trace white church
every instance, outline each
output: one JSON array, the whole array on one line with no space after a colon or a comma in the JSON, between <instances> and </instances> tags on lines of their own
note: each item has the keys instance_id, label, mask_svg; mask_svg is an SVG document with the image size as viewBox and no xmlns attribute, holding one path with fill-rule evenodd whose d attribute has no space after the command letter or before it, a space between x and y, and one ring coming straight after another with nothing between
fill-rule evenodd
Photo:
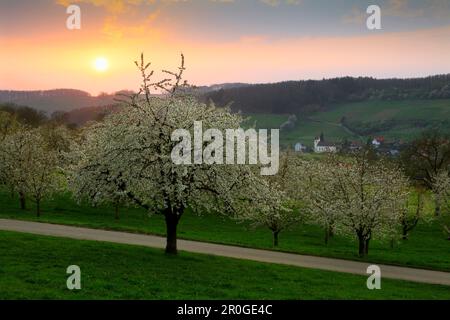
<instances>
[{"instance_id":1,"label":"white church","mask_svg":"<svg viewBox=\"0 0 450 320\"><path fill-rule=\"evenodd\" d=\"M333 153L337 152L337 148L335 144L330 143L326 142L322 134L320 137L316 137L314 141L314 152L317 153Z\"/></svg>"}]
</instances>

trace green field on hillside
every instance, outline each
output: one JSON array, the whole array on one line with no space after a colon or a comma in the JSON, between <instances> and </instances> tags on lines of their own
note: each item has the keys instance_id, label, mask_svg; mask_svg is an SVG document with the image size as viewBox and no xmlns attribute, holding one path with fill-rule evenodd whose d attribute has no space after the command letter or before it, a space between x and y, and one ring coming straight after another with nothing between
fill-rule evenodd
<instances>
[{"instance_id":1,"label":"green field on hillside","mask_svg":"<svg viewBox=\"0 0 450 320\"><path fill-rule=\"evenodd\" d=\"M284 146L292 146L299 141L312 148L314 139L323 133L326 140L330 142L339 143L345 138L357 140L357 136L351 134L347 131L338 123L332 123L320 122L309 119L303 119L299 121L294 129L290 131L281 131L280 136L281 144Z\"/></svg>"},{"instance_id":2,"label":"green field on hillside","mask_svg":"<svg viewBox=\"0 0 450 320\"><path fill-rule=\"evenodd\" d=\"M403 100L397 101L381 100L372 100L360 102L342 104L334 106L329 111L321 113L317 113L310 118L318 120L339 123L343 116L353 120L357 120L366 122L387 120L391 119L398 120L437 120L450 119L450 100L446 99L440 100Z\"/></svg>"},{"instance_id":3,"label":"green field on hillside","mask_svg":"<svg viewBox=\"0 0 450 320\"><path fill-rule=\"evenodd\" d=\"M254 127L258 129L273 129L280 128L281 125L288 120L289 115L281 115L275 114L271 115L263 114L247 114L243 116L245 120L243 124L244 127Z\"/></svg>"},{"instance_id":4,"label":"green field on hillside","mask_svg":"<svg viewBox=\"0 0 450 320\"><path fill-rule=\"evenodd\" d=\"M285 266L182 252L177 256L164 255L163 251L144 247L68 239L0 231L0 299L450 299L450 291L447 286L431 285L386 279L382 279L382 290L368 290L366 286L366 277L355 275ZM72 291L66 288L67 277L66 270L69 265L78 265L81 271L81 289Z\"/></svg>"},{"instance_id":5,"label":"green field on hillside","mask_svg":"<svg viewBox=\"0 0 450 320\"><path fill-rule=\"evenodd\" d=\"M311 147L313 144L313 140L323 132L328 141L339 142L346 137L352 137L357 140L357 137L353 136L338 123L326 123L314 120L307 118L309 119L299 119L294 129L280 132L280 143L283 147L292 146L297 142L301 142L306 145ZM270 129L275 129L280 128L281 124L287 121L289 115L263 114L252 114L250 115L246 115L247 119L244 123L244 127L248 127L256 124L255 128Z\"/></svg>"},{"instance_id":6,"label":"green field on hillside","mask_svg":"<svg viewBox=\"0 0 450 320\"><path fill-rule=\"evenodd\" d=\"M352 140L366 140L370 135L361 136L341 126L341 120L344 116L349 124L356 123L378 125L388 122L392 122L388 129L376 131L376 135L381 135L390 140L402 139L408 141L414 138L427 129L435 127L444 130L449 129L445 121L450 122L450 100L446 99L439 100L403 100L397 101L381 100L372 100L361 102L348 103L330 106L328 111L315 113L306 117L300 116L295 128L289 131L282 131L280 135L281 145L286 146L292 146L298 141L312 147L314 138L323 132L327 141L340 142L345 138ZM288 115L254 114L249 116L257 122L259 127L275 128L288 119Z\"/></svg>"},{"instance_id":7,"label":"green field on hillside","mask_svg":"<svg viewBox=\"0 0 450 320\"><path fill-rule=\"evenodd\" d=\"M54 201L45 201L42 205L42 217L36 218L31 202L27 211L20 210L17 197L13 199L8 192L0 192L0 218L10 218L98 228L160 235L164 236L166 232L164 217L159 215L148 215L147 211L137 208L122 208L119 221L114 219L114 209L109 207L99 207L95 208L88 205L77 205L68 195L55 197ZM450 271L450 241L446 240L446 236L438 221L427 223L421 221L417 227L410 234L409 239L397 242L392 249L390 241L371 240L369 255L363 261L401 265ZM251 227L249 223L239 223L224 216L212 215L206 215L198 216L188 212L180 220L178 231L179 238L267 249L274 249L272 245L272 236L270 230L262 227L258 228ZM301 224L281 233L279 247L274 250L355 260L361 260L357 254L357 243L355 239L335 235L327 246L324 242L324 231L318 226Z\"/></svg>"}]
</instances>

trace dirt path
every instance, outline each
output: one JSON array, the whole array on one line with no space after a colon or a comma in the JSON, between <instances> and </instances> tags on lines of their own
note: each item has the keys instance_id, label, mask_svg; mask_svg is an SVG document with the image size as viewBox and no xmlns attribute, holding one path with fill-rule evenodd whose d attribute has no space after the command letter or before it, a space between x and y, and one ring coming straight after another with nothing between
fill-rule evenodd
<instances>
[{"instance_id":1,"label":"dirt path","mask_svg":"<svg viewBox=\"0 0 450 320\"><path fill-rule=\"evenodd\" d=\"M225 245L214 244L196 241L178 240L178 246L179 250L197 253L206 254L264 262L325 270L348 273L368 276L366 272L369 263L359 262L346 260L303 255ZM109 242L144 246L156 248L165 248L165 238L157 236L137 234L122 232L66 226L60 225L16 220L0 219L0 230L16 231L21 232L43 235ZM382 278L387 278L434 284L450 285L450 273L444 272L376 264L381 268Z\"/></svg>"}]
</instances>

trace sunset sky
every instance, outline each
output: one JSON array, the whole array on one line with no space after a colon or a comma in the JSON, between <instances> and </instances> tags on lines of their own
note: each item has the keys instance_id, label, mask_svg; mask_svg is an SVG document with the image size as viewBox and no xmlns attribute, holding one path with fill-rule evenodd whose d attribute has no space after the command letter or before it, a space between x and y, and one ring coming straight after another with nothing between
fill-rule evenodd
<instances>
[{"instance_id":1,"label":"sunset sky","mask_svg":"<svg viewBox=\"0 0 450 320\"><path fill-rule=\"evenodd\" d=\"M139 75L133 63L142 51L157 71L164 68L176 69L181 51L186 55L186 77L191 84L202 85L229 82L245 82L258 83L288 80L329 78L338 76L411 77L450 73L450 0L209 0L1 0L0 8L0 90L24 90L64 88L80 89L95 94L126 89L135 90L139 84ZM366 27L366 7L371 4L378 4L382 11L382 30L369 31ZM81 30L67 30L66 25L66 6L77 3L81 9Z\"/></svg>"}]
</instances>

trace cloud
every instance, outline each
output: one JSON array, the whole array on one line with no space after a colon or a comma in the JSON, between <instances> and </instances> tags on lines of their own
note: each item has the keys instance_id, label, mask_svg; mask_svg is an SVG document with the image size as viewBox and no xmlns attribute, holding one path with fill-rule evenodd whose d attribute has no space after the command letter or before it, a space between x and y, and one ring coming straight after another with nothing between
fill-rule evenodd
<instances>
[{"instance_id":1,"label":"cloud","mask_svg":"<svg viewBox=\"0 0 450 320\"><path fill-rule=\"evenodd\" d=\"M449 20L450 16L450 1L438 0L428 0L428 8L431 12L433 16L439 19L445 19Z\"/></svg>"},{"instance_id":2,"label":"cloud","mask_svg":"<svg viewBox=\"0 0 450 320\"><path fill-rule=\"evenodd\" d=\"M380 5L382 16L402 18L411 18L425 17L431 19L450 19L450 1L442 0L423 0L420 7L413 6L410 0L387 0L384 5ZM344 23L349 23L358 24L363 23L368 16L363 8L357 6L353 6L349 14L342 17L341 20Z\"/></svg>"},{"instance_id":3,"label":"cloud","mask_svg":"<svg viewBox=\"0 0 450 320\"><path fill-rule=\"evenodd\" d=\"M105 9L107 15L104 19L102 30L103 34L109 37L117 39L127 36L141 36L146 30L153 33L157 30L155 23L160 13L161 6L171 4L193 2L199 0L55 0L58 5L67 6L74 4L87 4ZM289 5L299 5L303 0L255 0L272 7L278 6L282 4ZM240 1L244 2L249 0L202 0L206 2L232 4ZM150 13L144 19L141 13L148 9ZM124 18L127 22L123 23Z\"/></svg>"},{"instance_id":4,"label":"cloud","mask_svg":"<svg viewBox=\"0 0 450 320\"><path fill-rule=\"evenodd\" d=\"M188 2L195 1L193 0L56 0L57 3L64 6L67 6L71 4L82 3L91 4L99 7L103 7L107 10L112 13L122 13L132 6L138 6L142 4L156 4ZM303 0L257 0L263 3L273 7L279 6L280 4L293 5L297 5L301 4ZM205 0L205 1L221 3L234 3L238 1L244 2L249 0Z\"/></svg>"},{"instance_id":5,"label":"cloud","mask_svg":"<svg viewBox=\"0 0 450 320\"><path fill-rule=\"evenodd\" d=\"M105 8L110 14L120 14L126 12L130 7L139 5L145 2L145 0L57 0L56 3L63 6L68 6L71 4L83 3Z\"/></svg>"},{"instance_id":6,"label":"cloud","mask_svg":"<svg viewBox=\"0 0 450 320\"><path fill-rule=\"evenodd\" d=\"M151 5L156 3L156 0L56 0L56 3L63 6L67 6L71 4L89 4L94 6L103 8L107 14L103 22L103 26L101 30L102 34L110 38L117 39L125 37L131 37L140 36L146 33L152 33L153 36L158 33L157 28L154 27L154 23L160 13L157 7L152 7L152 9L147 16L138 15L142 5ZM161 0L158 2L181 2L187 0ZM129 19L126 23L121 22L121 18Z\"/></svg>"},{"instance_id":7,"label":"cloud","mask_svg":"<svg viewBox=\"0 0 450 320\"><path fill-rule=\"evenodd\" d=\"M126 37L131 38L142 37L146 37L154 39L161 37L161 31L153 25L160 13L158 9L148 15L142 20L136 23L130 24L126 24L120 23L120 20L118 16L107 16L104 21L103 26L101 31L105 35L110 38L116 39L120 39Z\"/></svg>"},{"instance_id":8,"label":"cloud","mask_svg":"<svg viewBox=\"0 0 450 320\"><path fill-rule=\"evenodd\" d=\"M349 24L363 24L365 20L367 17L365 12L363 12L360 8L353 6L350 14L343 17L342 17L341 21L344 23Z\"/></svg>"},{"instance_id":9,"label":"cloud","mask_svg":"<svg viewBox=\"0 0 450 320\"><path fill-rule=\"evenodd\" d=\"M301 0L284 0L286 1L278 0L259 0L263 3L273 7L279 6L280 4L284 3L288 5L298 5L303 1Z\"/></svg>"},{"instance_id":10,"label":"cloud","mask_svg":"<svg viewBox=\"0 0 450 320\"><path fill-rule=\"evenodd\" d=\"M425 12L424 8L417 8L419 9L412 8L409 0L389 0L387 6L382 8L382 14L387 15L385 16L400 17L415 18L423 15Z\"/></svg>"}]
</instances>

